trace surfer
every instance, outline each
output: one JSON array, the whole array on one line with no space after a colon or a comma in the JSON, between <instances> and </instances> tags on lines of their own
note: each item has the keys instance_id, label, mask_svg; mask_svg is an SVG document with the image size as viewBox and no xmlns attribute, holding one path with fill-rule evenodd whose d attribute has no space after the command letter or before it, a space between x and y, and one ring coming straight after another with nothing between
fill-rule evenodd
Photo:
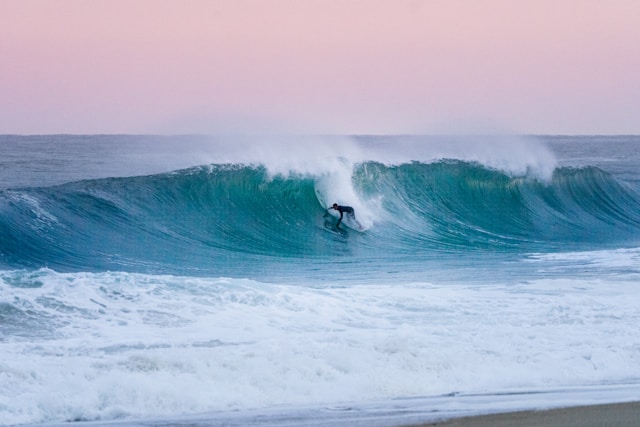
<instances>
[{"instance_id":1,"label":"surfer","mask_svg":"<svg viewBox=\"0 0 640 427\"><path fill-rule=\"evenodd\" d=\"M343 213L346 213L348 217L354 221L356 221L354 210L352 207L348 206L341 206L336 203L334 203L332 207L328 209L333 209L338 211L340 214L340 218L337 223L336 226L337 227L339 226L343 218Z\"/></svg>"}]
</instances>

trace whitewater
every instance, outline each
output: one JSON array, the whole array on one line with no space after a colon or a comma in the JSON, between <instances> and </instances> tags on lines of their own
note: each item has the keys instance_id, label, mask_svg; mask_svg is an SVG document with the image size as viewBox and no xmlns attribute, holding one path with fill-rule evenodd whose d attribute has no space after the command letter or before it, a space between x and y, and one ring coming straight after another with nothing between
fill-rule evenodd
<instances>
[{"instance_id":1,"label":"whitewater","mask_svg":"<svg viewBox=\"0 0 640 427\"><path fill-rule=\"evenodd\" d=\"M563 137L559 136L278 136L0 135L0 425L235 425L341 425L393 426L480 413L640 400L640 168L640 136ZM341 225L327 207L334 202L354 207L363 232Z\"/></svg>"}]
</instances>

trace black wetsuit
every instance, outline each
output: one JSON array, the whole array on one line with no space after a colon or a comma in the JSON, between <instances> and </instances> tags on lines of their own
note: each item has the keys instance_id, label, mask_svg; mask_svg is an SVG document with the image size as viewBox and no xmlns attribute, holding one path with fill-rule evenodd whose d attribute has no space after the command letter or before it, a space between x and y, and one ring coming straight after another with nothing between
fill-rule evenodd
<instances>
[{"instance_id":1,"label":"black wetsuit","mask_svg":"<svg viewBox=\"0 0 640 427\"><path fill-rule=\"evenodd\" d=\"M341 213L340 214L340 218L338 221L337 225L339 225L343 218L343 213L347 213L347 215L351 218L355 220L355 215L354 210L352 207L348 206L339 206L339 205L334 209Z\"/></svg>"}]
</instances>

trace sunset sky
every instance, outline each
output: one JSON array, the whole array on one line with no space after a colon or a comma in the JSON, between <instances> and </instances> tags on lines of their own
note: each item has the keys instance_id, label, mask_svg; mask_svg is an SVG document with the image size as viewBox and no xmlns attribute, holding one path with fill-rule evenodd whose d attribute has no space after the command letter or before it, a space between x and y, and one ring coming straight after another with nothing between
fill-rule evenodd
<instances>
[{"instance_id":1,"label":"sunset sky","mask_svg":"<svg viewBox=\"0 0 640 427\"><path fill-rule=\"evenodd\" d=\"M0 133L164 133L273 132L354 134L508 132L533 134L640 134L640 0L141 0L0 0Z\"/></svg>"}]
</instances>

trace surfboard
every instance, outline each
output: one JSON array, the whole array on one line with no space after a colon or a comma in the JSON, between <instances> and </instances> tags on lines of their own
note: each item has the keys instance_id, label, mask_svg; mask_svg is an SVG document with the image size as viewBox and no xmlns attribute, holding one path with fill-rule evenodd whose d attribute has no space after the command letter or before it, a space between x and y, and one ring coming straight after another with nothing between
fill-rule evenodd
<instances>
[{"instance_id":1,"label":"surfboard","mask_svg":"<svg viewBox=\"0 0 640 427\"><path fill-rule=\"evenodd\" d=\"M342 220L338 225L339 214L334 214L331 209L327 209L324 215L325 221L325 227L330 228L341 231L347 231L344 229L351 229L362 233L365 229L357 220L352 218L345 214Z\"/></svg>"},{"instance_id":2,"label":"surfboard","mask_svg":"<svg viewBox=\"0 0 640 427\"><path fill-rule=\"evenodd\" d=\"M351 218L345 214L342 221L341 220L341 224L345 224L348 227L355 230L360 232L364 231L364 227L355 219Z\"/></svg>"},{"instance_id":3,"label":"surfboard","mask_svg":"<svg viewBox=\"0 0 640 427\"><path fill-rule=\"evenodd\" d=\"M324 215L324 226L327 231L340 235L344 236L348 235L348 228L344 226L337 226L337 221L335 217L327 212Z\"/></svg>"}]
</instances>

